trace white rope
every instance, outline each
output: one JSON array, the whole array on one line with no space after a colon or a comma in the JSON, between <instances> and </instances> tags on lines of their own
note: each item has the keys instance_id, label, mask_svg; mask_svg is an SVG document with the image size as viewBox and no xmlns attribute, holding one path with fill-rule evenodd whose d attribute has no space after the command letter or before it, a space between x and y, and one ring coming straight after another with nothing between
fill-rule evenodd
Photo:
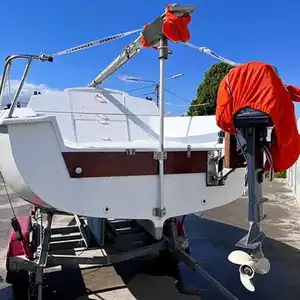
<instances>
[{"instance_id":1,"label":"white rope","mask_svg":"<svg viewBox=\"0 0 300 300\"><path fill-rule=\"evenodd\" d=\"M130 31L126 32L117 34L111 36L96 40L83 44L64 50L55 53L51 56L59 56L67 54L72 53L83 50L102 44L121 38L125 37L132 34L136 33L142 30L143 29L137 29L135 30Z\"/></svg>"},{"instance_id":2,"label":"white rope","mask_svg":"<svg viewBox=\"0 0 300 300\"><path fill-rule=\"evenodd\" d=\"M233 66L237 66L238 64L217 54L213 51L210 49L206 47L199 47L192 44L188 42L184 43L183 44L195 49L196 49L209 55L223 62Z\"/></svg>"}]
</instances>

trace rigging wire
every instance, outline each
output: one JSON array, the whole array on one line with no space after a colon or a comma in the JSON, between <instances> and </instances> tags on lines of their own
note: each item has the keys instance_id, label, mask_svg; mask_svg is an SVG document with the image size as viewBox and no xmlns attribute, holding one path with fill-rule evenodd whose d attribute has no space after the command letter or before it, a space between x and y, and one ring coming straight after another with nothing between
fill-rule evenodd
<instances>
[{"instance_id":1,"label":"rigging wire","mask_svg":"<svg viewBox=\"0 0 300 300\"><path fill-rule=\"evenodd\" d=\"M165 101L165 104L174 106L178 106L185 107L189 105L191 107L208 106L212 105L210 103L192 104L191 105L192 101L187 100L176 94L172 92L171 92L165 88L165 91L169 92L169 93L183 101L187 102L187 104L179 104ZM146 86L129 91L126 91L127 93L137 91L141 89L148 88L148 87L152 87L155 85L147 86ZM139 97L150 95L156 94L153 92L148 92L150 93L145 93L138 96Z\"/></svg>"},{"instance_id":2,"label":"rigging wire","mask_svg":"<svg viewBox=\"0 0 300 300\"><path fill-rule=\"evenodd\" d=\"M155 94L154 92L151 92L147 93L143 93L145 94L138 95L138 97L142 97Z\"/></svg>"},{"instance_id":3,"label":"rigging wire","mask_svg":"<svg viewBox=\"0 0 300 300\"><path fill-rule=\"evenodd\" d=\"M204 103L200 104L190 104L189 107L193 107L206 106L210 106L210 104ZM169 102L165 102L165 104L175 106L179 106L184 107L188 106L188 104L182 105L184 104L178 104Z\"/></svg>"},{"instance_id":4,"label":"rigging wire","mask_svg":"<svg viewBox=\"0 0 300 300\"><path fill-rule=\"evenodd\" d=\"M164 90L166 91L172 95L185 102L187 102L187 104L178 104L169 102L165 102L165 104L169 105L178 106L187 107L185 106L189 105L189 107L194 107L205 106L209 106L212 104L208 103L194 104L190 104L193 102L191 101L190 101L174 93L167 89Z\"/></svg>"},{"instance_id":5,"label":"rigging wire","mask_svg":"<svg viewBox=\"0 0 300 300\"><path fill-rule=\"evenodd\" d=\"M1 179L3 183L5 191L6 194L11 208L13 215L14 218L17 218L14 207L13 206L11 198L9 193L8 190L6 182L4 179L3 174L2 176L2 172L0 172L1 176Z\"/></svg>"},{"instance_id":6,"label":"rigging wire","mask_svg":"<svg viewBox=\"0 0 300 300\"><path fill-rule=\"evenodd\" d=\"M183 97L180 96L169 90L165 88L165 91L181 100L185 102L191 103L192 102L188 100L183 98Z\"/></svg>"},{"instance_id":7,"label":"rigging wire","mask_svg":"<svg viewBox=\"0 0 300 300\"><path fill-rule=\"evenodd\" d=\"M133 30L117 34L103 38L96 40L83 44L70 48L52 54L53 58L55 56L59 56L67 54L72 53L83 50L102 44L128 36L141 31L143 29L137 29Z\"/></svg>"},{"instance_id":8,"label":"rigging wire","mask_svg":"<svg viewBox=\"0 0 300 300\"><path fill-rule=\"evenodd\" d=\"M79 51L88 49L95 46L113 41L142 31L142 28L138 28L140 29L136 29L121 33L120 33L96 40L70 48L52 54L52 57L57 56L59 56ZM193 44L189 42L184 42L186 43L180 43L189 47L200 51L214 58L230 65L235 66L239 65L239 64L217 54L217 53L206 47L200 47Z\"/></svg>"},{"instance_id":9,"label":"rigging wire","mask_svg":"<svg viewBox=\"0 0 300 300\"><path fill-rule=\"evenodd\" d=\"M144 86L131 90L125 91L125 93L129 93L137 91L148 88L156 86L153 84Z\"/></svg>"},{"instance_id":10,"label":"rigging wire","mask_svg":"<svg viewBox=\"0 0 300 300\"><path fill-rule=\"evenodd\" d=\"M221 56L216 53L210 49L206 47L200 47L188 42L184 43L181 44L183 44L190 47L198 50L212 57L216 58L216 59L233 66L235 66L239 65L239 64Z\"/></svg>"},{"instance_id":11,"label":"rigging wire","mask_svg":"<svg viewBox=\"0 0 300 300\"><path fill-rule=\"evenodd\" d=\"M169 93L183 101L187 102L187 104L179 104L165 101L165 104L175 106L187 107L185 106L194 107L204 106L208 106L212 105L210 103L192 104L191 105L192 101L189 101L174 93L169 91L170 90L165 89L165 91L169 92ZM146 93L139 95L138 96L138 97L142 97L144 96L156 94L153 92L148 92L150 93ZM149 87L151 86L144 86L144 87L137 89L129 91L125 91L128 92L126 93L136 91L140 89Z\"/></svg>"}]
</instances>

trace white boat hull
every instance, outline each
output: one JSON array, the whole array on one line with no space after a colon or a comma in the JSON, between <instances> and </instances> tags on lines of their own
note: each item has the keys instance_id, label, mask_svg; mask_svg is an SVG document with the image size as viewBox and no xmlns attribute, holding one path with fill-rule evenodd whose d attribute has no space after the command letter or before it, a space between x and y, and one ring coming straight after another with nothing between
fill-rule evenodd
<instances>
[{"instance_id":1,"label":"white boat hull","mask_svg":"<svg viewBox=\"0 0 300 300\"><path fill-rule=\"evenodd\" d=\"M114 218L143 219L151 220L155 227L161 228L165 220L171 217L202 211L227 204L238 198L243 193L244 169L237 169L229 176L224 186L212 187L206 187L206 173L171 175L164 175L164 205L167 212L163 218L153 216L153 209L157 206L159 177L151 175L96 178L71 178L61 152L80 150L66 147L58 132L59 128L54 118L46 117L34 117L26 120L26 124L23 119L7 121L8 135L2 132L0 141L2 150L4 145L6 150L12 149L6 152L6 158L1 159L1 169L5 178L10 186L20 196L33 204L40 205L75 214L93 217ZM87 151L100 151L96 148L91 148Z\"/></svg>"},{"instance_id":2,"label":"white boat hull","mask_svg":"<svg viewBox=\"0 0 300 300\"><path fill-rule=\"evenodd\" d=\"M0 138L1 152L0 169L3 177L6 183L19 197L32 204L38 207L42 208L46 210L55 210L55 209L35 195L30 188L25 182L15 162L10 143L10 139L8 133L7 128L3 127L0 127Z\"/></svg>"}]
</instances>

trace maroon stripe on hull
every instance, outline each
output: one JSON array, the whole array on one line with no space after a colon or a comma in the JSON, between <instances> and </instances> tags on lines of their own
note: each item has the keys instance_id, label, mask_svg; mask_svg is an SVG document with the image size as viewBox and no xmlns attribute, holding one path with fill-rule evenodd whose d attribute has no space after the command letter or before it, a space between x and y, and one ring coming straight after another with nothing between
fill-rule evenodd
<instances>
[{"instance_id":1,"label":"maroon stripe on hull","mask_svg":"<svg viewBox=\"0 0 300 300\"><path fill-rule=\"evenodd\" d=\"M158 175L159 173L158 161L154 159L154 156L153 152L137 152L133 155L128 155L124 152L63 152L62 154L68 171L71 178L106 177L129 176L154 175ZM165 174L178 174L201 173L206 173L207 165L207 151L191 151L190 157L187 152L167 152L167 158L165 161ZM82 171L79 175L76 171L79 167Z\"/></svg>"},{"instance_id":2,"label":"maroon stripe on hull","mask_svg":"<svg viewBox=\"0 0 300 300\"><path fill-rule=\"evenodd\" d=\"M225 135L225 152L224 167L230 169L232 169L239 168L244 166L245 160L243 155L238 155L237 152L237 141L235 136L226 132Z\"/></svg>"},{"instance_id":3,"label":"maroon stripe on hull","mask_svg":"<svg viewBox=\"0 0 300 300\"><path fill-rule=\"evenodd\" d=\"M206 173L207 167L207 151L192 151L189 158L187 152L167 152L167 158L165 161L165 167L164 174L178 174L201 173Z\"/></svg>"}]
</instances>

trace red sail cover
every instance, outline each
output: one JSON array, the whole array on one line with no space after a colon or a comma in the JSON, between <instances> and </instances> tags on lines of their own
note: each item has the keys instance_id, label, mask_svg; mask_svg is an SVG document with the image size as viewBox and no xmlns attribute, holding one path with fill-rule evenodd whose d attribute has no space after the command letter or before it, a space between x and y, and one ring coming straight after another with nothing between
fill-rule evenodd
<instances>
[{"instance_id":1,"label":"red sail cover","mask_svg":"<svg viewBox=\"0 0 300 300\"><path fill-rule=\"evenodd\" d=\"M188 27L189 23L191 22L191 18L190 14L186 14L180 17L175 15L170 9L173 5L168 5L166 8L165 12L165 16L163 20L162 31L168 39L172 41L173 42L187 42L190 38L190 33ZM151 47L144 38L142 35L141 39L141 43L143 47ZM143 27L145 27L149 26L149 24L147 24ZM156 47L152 47L156 49L158 48Z\"/></svg>"},{"instance_id":2,"label":"red sail cover","mask_svg":"<svg viewBox=\"0 0 300 300\"><path fill-rule=\"evenodd\" d=\"M187 42L190 38L190 33L188 27L189 23L191 22L191 18L190 14L186 14L181 17L176 16L173 12L170 11L170 7L172 7L172 5L168 5L166 9L165 14L166 14L163 22L163 26L162 30L166 37L173 42Z\"/></svg>"},{"instance_id":3,"label":"red sail cover","mask_svg":"<svg viewBox=\"0 0 300 300\"><path fill-rule=\"evenodd\" d=\"M300 141L294 109L293 101L300 102L300 89L290 85L284 85L272 66L268 64L259 62L250 62L238 66L230 70L221 82L218 91L216 114L216 121L218 126L225 131L233 134L237 132L234 126L234 115L241 109L247 107L260 110L270 115L274 124L273 134L275 138L270 150L273 160L274 171L277 172L288 169L296 162L299 156L300 148ZM268 165L265 169L269 169Z\"/></svg>"}]
</instances>

